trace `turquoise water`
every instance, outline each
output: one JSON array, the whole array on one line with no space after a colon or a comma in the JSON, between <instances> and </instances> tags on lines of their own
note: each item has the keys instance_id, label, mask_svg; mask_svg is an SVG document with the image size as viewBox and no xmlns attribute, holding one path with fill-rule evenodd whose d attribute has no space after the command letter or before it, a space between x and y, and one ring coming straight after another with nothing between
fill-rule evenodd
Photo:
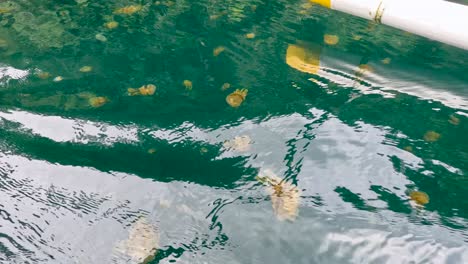
<instances>
[{"instance_id":1,"label":"turquoise water","mask_svg":"<svg viewBox=\"0 0 468 264\"><path fill-rule=\"evenodd\" d=\"M0 262L5 263L143 263L206 263L468 263L468 117L468 52L300 1L229 0L225 1L81 1L3 1L0 5L0 119ZM237 99L238 108L227 103L227 97ZM246 89L247 95L235 91Z\"/></svg>"}]
</instances>

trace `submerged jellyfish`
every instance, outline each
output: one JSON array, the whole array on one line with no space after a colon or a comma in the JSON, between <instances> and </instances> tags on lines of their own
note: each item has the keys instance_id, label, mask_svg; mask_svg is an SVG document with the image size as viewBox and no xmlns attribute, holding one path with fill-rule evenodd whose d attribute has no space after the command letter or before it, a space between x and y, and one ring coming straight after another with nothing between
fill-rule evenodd
<instances>
[{"instance_id":1,"label":"submerged jellyfish","mask_svg":"<svg viewBox=\"0 0 468 264\"><path fill-rule=\"evenodd\" d=\"M226 101L230 106L235 107L235 108L240 106L245 99L247 95L248 91L247 89L236 89L233 93L229 94L226 98Z\"/></svg>"},{"instance_id":2,"label":"submerged jellyfish","mask_svg":"<svg viewBox=\"0 0 468 264\"><path fill-rule=\"evenodd\" d=\"M192 82L189 80L184 80L183 83L184 87L188 90L192 90L193 86Z\"/></svg>"},{"instance_id":3,"label":"submerged jellyfish","mask_svg":"<svg viewBox=\"0 0 468 264\"><path fill-rule=\"evenodd\" d=\"M267 192L269 193L272 203L273 210L278 220L282 221L286 220L293 221L295 220L298 214L299 207L300 201L300 190L294 185L280 178L272 172L268 170L266 170L261 173L265 176L257 176L256 179L260 182L267 186Z\"/></svg>"},{"instance_id":4,"label":"submerged jellyfish","mask_svg":"<svg viewBox=\"0 0 468 264\"><path fill-rule=\"evenodd\" d=\"M248 39L252 39L255 38L256 34L255 36L255 33L248 33L244 36Z\"/></svg>"},{"instance_id":5,"label":"submerged jellyfish","mask_svg":"<svg viewBox=\"0 0 468 264\"><path fill-rule=\"evenodd\" d=\"M246 135L242 136L237 136L230 140L226 141L223 143L223 147L227 149L232 149L236 151L243 152L247 151L250 149L251 143L252 141L250 137Z\"/></svg>"},{"instance_id":6,"label":"submerged jellyfish","mask_svg":"<svg viewBox=\"0 0 468 264\"><path fill-rule=\"evenodd\" d=\"M159 234L156 229L146 218L142 217L132 224L131 228L130 228L128 237L125 241L120 241L114 248L114 252L132 263L146 264L154 260L156 254L159 246Z\"/></svg>"},{"instance_id":7,"label":"submerged jellyfish","mask_svg":"<svg viewBox=\"0 0 468 264\"><path fill-rule=\"evenodd\" d=\"M325 34L324 37L324 43L328 45L336 45L339 41L339 37L337 35Z\"/></svg>"},{"instance_id":8,"label":"submerged jellyfish","mask_svg":"<svg viewBox=\"0 0 468 264\"><path fill-rule=\"evenodd\" d=\"M440 139L441 135L438 133L434 131L427 131L424 136L424 140L428 142L434 142Z\"/></svg>"},{"instance_id":9,"label":"submerged jellyfish","mask_svg":"<svg viewBox=\"0 0 468 264\"><path fill-rule=\"evenodd\" d=\"M47 79L51 77L51 74L49 72L45 72L41 71L37 73L36 72L36 76L41 79Z\"/></svg>"},{"instance_id":10,"label":"submerged jellyfish","mask_svg":"<svg viewBox=\"0 0 468 264\"><path fill-rule=\"evenodd\" d=\"M142 5L130 5L118 9L113 13L118 14L120 14L131 15L141 10L142 10Z\"/></svg>"},{"instance_id":11,"label":"submerged jellyfish","mask_svg":"<svg viewBox=\"0 0 468 264\"><path fill-rule=\"evenodd\" d=\"M93 68L91 67L93 66L84 66L80 68L79 71L84 73L91 72Z\"/></svg>"},{"instance_id":12,"label":"submerged jellyfish","mask_svg":"<svg viewBox=\"0 0 468 264\"><path fill-rule=\"evenodd\" d=\"M97 108L102 106L108 102L108 99L105 97L100 96L98 97L92 97L87 100L92 107Z\"/></svg>"},{"instance_id":13,"label":"submerged jellyfish","mask_svg":"<svg viewBox=\"0 0 468 264\"><path fill-rule=\"evenodd\" d=\"M380 61L384 64L390 64L391 62L391 58L387 57L385 58Z\"/></svg>"},{"instance_id":14,"label":"submerged jellyfish","mask_svg":"<svg viewBox=\"0 0 468 264\"><path fill-rule=\"evenodd\" d=\"M460 119L453 115L451 115L448 121L450 124L455 125L459 125L460 123Z\"/></svg>"},{"instance_id":15,"label":"submerged jellyfish","mask_svg":"<svg viewBox=\"0 0 468 264\"><path fill-rule=\"evenodd\" d=\"M221 46L216 47L213 51L213 56L215 56L215 57L222 53L225 49L225 47Z\"/></svg>"},{"instance_id":16,"label":"submerged jellyfish","mask_svg":"<svg viewBox=\"0 0 468 264\"><path fill-rule=\"evenodd\" d=\"M152 95L154 94L156 90L156 86L152 84L147 84L149 85L144 85L138 89L141 95Z\"/></svg>"},{"instance_id":17,"label":"submerged jellyfish","mask_svg":"<svg viewBox=\"0 0 468 264\"><path fill-rule=\"evenodd\" d=\"M146 84L148 85L144 85L139 88L128 88L127 91L129 96L134 96L138 95L147 96L152 95L154 94L156 90L156 86L152 84Z\"/></svg>"},{"instance_id":18,"label":"submerged jellyfish","mask_svg":"<svg viewBox=\"0 0 468 264\"><path fill-rule=\"evenodd\" d=\"M108 29L114 29L118 27L119 25L119 23L115 21L111 21L104 24L104 26Z\"/></svg>"},{"instance_id":19,"label":"submerged jellyfish","mask_svg":"<svg viewBox=\"0 0 468 264\"><path fill-rule=\"evenodd\" d=\"M428 203L429 203L429 197L425 192L419 191L411 191L409 195L410 199L416 203L418 205L422 206Z\"/></svg>"},{"instance_id":20,"label":"submerged jellyfish","mask_svg":"<svg viewBox=\"0 0 468 264\"><path fill-rule=\"evenodd\" d=\"M231 85L228 83L224 83L221 87L221 88L223 91L229 89Z\"/></svg>"}]
</instances>

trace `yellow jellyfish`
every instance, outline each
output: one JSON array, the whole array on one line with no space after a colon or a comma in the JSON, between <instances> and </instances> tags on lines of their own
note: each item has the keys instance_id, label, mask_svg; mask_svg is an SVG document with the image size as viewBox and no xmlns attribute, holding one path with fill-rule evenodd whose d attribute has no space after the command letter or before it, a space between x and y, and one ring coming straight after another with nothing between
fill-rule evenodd
<instances>
[{"instance_id":1,"label":"yellow jellyfish","mask_svg":"<svg viewBox=\"0 0 468 264\"><path fill-rule=\"evenodd\" d=\"M316 45L297 45L289 44L286 53L286 63L291 67L302 72L314 74L318 72L320 64L320 57L321 47Z\"/></svg>"},{"instance_id":2,"label":"yellow jellyfish","mask_svg":"<svg viewBox=\"0 0 468 264\"><path fill-rule=\"evenodd\" d=\"M84 66L80 68L79 71L85 73L90 72L94 69L90 66Z\"/></svg>"},{"instance_id":3,"label":"yellow jellyfish","mask_svg":"<svg viewBox=\"0 0 468 264\"><path fill-rule=\"evenodd\" d=\"M156 153L157 150L154 148L150 148L150 150L149 148L147 152L150 154L152 154Z\"/></svg>"},{"instance_id":4,"label":"yellow jellyfish","mask_svg":"<svg viewBox=\"0 0 468 264\"><path fill-rule=\"evenodd\" d=\"M63 77L61 76L57 76L52 80L55 82L59 82L63 80Z\"/></svg>"},{"instance_id":5,"label":"yellow jellyfish","mask_svg":"<svg viewBox=\"0 0 468 264\"><path fill-rule=\"evenodd\" d=\"M406 146L405 145L404 150L412 153L413 151L413 150L412 146Z\"/></svg>"},{"instance_id":6,"label":"yellow jellyfish","mask_svg":"<svg viewBox=\"0 0 468 264\"><path fill-rule=\"evenodd\" d=\"M262 176L257 176L256 179L262 183L267 186L267 191L270 196L272 203L273 210L278 220L282 221L286 220L293 221L297 218L299 209L300 201L300 196L301 192L296 186L282 179L277 176L272 172L268 170L262 171Z\"/></svg>"},{"instance_id":7,"label":"yellow jellyfish","mask_svg":"<svg viewBox=\"0 0 468 264\"><path fill-rule=\"evenodd\" d=\"M455 125L459 125L460 123L460 119L453 115L451 115L448 121L450 124Z\"/></svg>"},{"instance_id":8,"label":"yellow jellyfish","mask_svg":"<svg viewBox=\"0 0 468 264\"><path fill-rule=\"evenodd\" d=\"M388 57L383 59L380 61L384 64L390 64L391 62L391 58Z\"/></svg>"},{"instance_id":9,"label":"yellow jellyfish","mask_svg":"<svg viewBox=\"0 0 468 264\"><path fill-rule=\"evenodd\" d=\"M47 79L51 77L51 74L48 72L41 72L43 71L39 72L36 74L38 78L43 79Z\"/></svg>"},{"instance_id":10,"label":"yellow jellyfish","mask_svg":"<svg viewBox=\"0 0 468 264\"><path fill-rule=\"evenodd\" d=\"M215 56L215 57L219 55L224 51L225 51L225 47L221 46L216 47L213 51L213 56Z\"/></svg>"},{"instance_id":11,"label":"yellow jellyfish","mask_svg":"<svg viewBox=\"0 0 468 264\"><path fill-rule=\"evenodd\" d=\"M87 100L92 107L97 108L102 106L108 102L108 99L105 97L100 96L98 97L92 97Z\"/></svg>"},{"instance_id":12,"label":"yellow jellyfish","mask_svg":"<svg viewBox=\"0 0 468 264\"><path fill-rule=\"evenodd\" d=\"M114 29L118 27L119 25L119 23L115 21L111 21L109 22L108 22L104 24L107 29Z\"/></svg>"},{"instance_id":13,"label":"yellow jellyfish","mask_svg":"<svg viewBox=\"0 0 468 264\"><path fill-rule=\"evenodd\" d=\"M203 154L207 153L208 151L209 150L205 147L201 147L200 149L200 153Z\"/></svg>"},{"instance_id":14,"label":"yellow jellyfish","mask_svg":"<svg viewBox=\"0 0 468 264\"><path fill-rule=\"evenodd\" d=\"M128 238L125 240L119 242L114 248L114 253L118 253L120 255L130 263L138 263L145 264L149 263L154 260L159 246L159 234L155 226L150 223L145 217L142 217L133 223L129 231Z\"/></svg>"},{"instance_id":15,"label":"yellow jellyfish","mask_svg":"<svg viewBox=\"0 0 468 264\"><path fill-rule=\"evenodd\" d=\"M237 89L232 93L230 94L226 97L226 101L230 106L235 107L235 108L240 106L245 99L247 95L248 91L247 89L240 89L242 90Z\"/></svg>"},{"instance_id":16,"label":"yellow jellyfish","mask_svg":"<svg viewBox=\"0 0 468 264\"><path fill-rule=\"evenodd\" d=\"M252 39L255 38L256 34L255 36L255 33L248 33L244 36L248 39Z\"/></svg>"},{"instance_id":17,"label":"yellow jellyfish","mask_svg":"<svg viewBox=\"0 0 468 264\"><path fill-rule=\"evenodd\" d=\"M139 88L128 88L127 91L129 96L135 96L139 95L146 96L152 95L154 94L156 90L156 86L152 84L146 84L148 85L144 85Z\"/></svg>"},{"instance_id":18,"label":"yellow jellyfish","mask_svg":"<svg viewBox=\"0 0 468 264\"><path fill-rule=\"evenodd\" d=\"M409 195L410 199L416 203L416 204L421 205L421 206L426 204L429 203L429 197L425 192L419 191L411 191Z\"/></svg>"},{"instance_id":19,"label":"yellow jellyfish","mask_svg":"<svg viewBox=\"0 0 468 264\"><path fill-rule=\"evenodd\" d=\"M183 86L188 90L192 90L193 86L192 82L189 80L184 80L183 82Z\"/></svg>"},{"instance_id":20,"label":"yellow jellyfish","mask_svg":"<svg viewBox=\"0 0 468 264\"><path fill-rule=\"evenodd\" d=\"M336 45L339 41L339 37L337 35L325 34L324 37L324 43L328 45Z\"/></svg>"},{"instance_id":21,"label":"yellow jellyfish","mask_svg":"<svg viewBox=\"0 0 468 264\"><path fill-rule=\"evenodd\" d=\"M424 136L424 140L428 142L434 142L440 139L441 135L438 133L434 131L427 131Z\"/></svg>"},{"instance_id":22,"label":"yellow jellyfish","mask_svg":"<svg viewBox=\"0 0 468 264\"><path fill-rule=\"evenodd\" d=\"M243 136L237 136L230 140L226 141L223 143L223 147L227 149L231 149L240 152L245 152L249 150L251 145L252 140L251 139L249 136L245 135Z\"/></svg>"},{"instance_id":23,"label":"yellow jellyfish","mask_svg":"<svg viewBox=\"0 0 468 264\"><path fill-rule=\"evenodd\" d=\"M362 35L358 35L354 34L352 36L353 40L358 41L360 41L362 39Z\"/></svg>"},{"instance_id":24,"label":"yellow jellyfish","mask_svg":"<svg viewBox=\"0 0 468 264\"><path fill-rule=\"evenodd\" d=\"M221 87L221 91L222 89L223 91L228 89L232 86L228 83L224 83Z\"/></svg>"},{"instance_id":25,"label":"yellow jellyfish","mask_svg":"<svg viewBox=\"0 0 468 264\"><path fill-rule=\"evenodd\" d=\"M118 14L120 14L131 15L141 10L142 9L142 5L130 5L118 9L113 13Z\"/></svg>"},{"instance_id":26,"label":"yellow jellyfish","mask_svg":"<svg viewBox=\"0 0 468 264\"><path fill-rule=\"evenodd\" d=\"M145 96L146 95L152 95L154 94L156 90L156 86L152 84L147 84L149 85L144 85L138 89L140 94Z\"/></svg>"}]
</instances>

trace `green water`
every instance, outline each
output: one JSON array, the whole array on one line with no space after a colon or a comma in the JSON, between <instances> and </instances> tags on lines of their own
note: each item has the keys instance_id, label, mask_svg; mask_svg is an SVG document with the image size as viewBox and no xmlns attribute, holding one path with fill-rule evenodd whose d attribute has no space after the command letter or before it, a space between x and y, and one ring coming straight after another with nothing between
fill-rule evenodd
<instances>
[{"instance_id":1,"label":"green water","mask_svg":"<svg viewBox=\"0 0 468 264\"><path fill-rule=\"evenodd\" d=\"M141 263L128 251L118 250L119 243L138 244L131 234L139 219L144 219L157 236L150 244L157 249L153 263L468 263L468 257L468 52L393 29L298 1L225 0L123 1L18 1L0 2L0 263ZM285 221L273 206L278 200L270 186L255 179L259 176L278 177L297 193L292 202L298 213ZM308 62L320 60L320 69L288 62L294 46L306 54ZM225 98L237 89L247 89L248 93L239 107L230 107ZM127 88L138 88L149 84L156 85L156 91L130 96ZM418 205L409 197L414 191L425 192L429 198L429 203ZM324 44L324 36L338 36L337 43ZM134 13L125 15L121 8L134 4ZM139 230L134 237L152 237ZM114 21L119 24L114 29L105 25ZM90 72L83 72L83 66L91 66Z\"/></svg>"}]
</instances>

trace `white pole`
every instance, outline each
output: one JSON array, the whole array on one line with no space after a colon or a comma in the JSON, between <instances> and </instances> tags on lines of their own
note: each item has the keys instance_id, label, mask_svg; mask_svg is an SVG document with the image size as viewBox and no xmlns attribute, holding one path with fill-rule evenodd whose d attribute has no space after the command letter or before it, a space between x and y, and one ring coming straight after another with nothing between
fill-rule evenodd
<instances>
[{"instance_id":1,"label":"white pole","mask_svg":"<svg viewBox=\"0 0 468 264\"><path fill-rule=\"evenodd\" d=\"M468 6L440 0L309 0L332 9L371 20L406 31L467 50L468 50Z\"/></svg>"}]
</instances>

